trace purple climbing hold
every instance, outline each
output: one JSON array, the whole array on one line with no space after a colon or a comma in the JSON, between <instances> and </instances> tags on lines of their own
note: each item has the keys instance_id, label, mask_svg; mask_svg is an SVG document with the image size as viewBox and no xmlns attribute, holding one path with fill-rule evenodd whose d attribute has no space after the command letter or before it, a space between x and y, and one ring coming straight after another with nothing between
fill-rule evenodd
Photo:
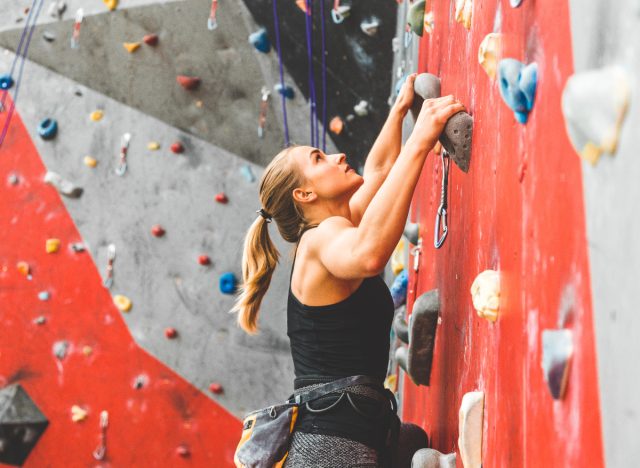
<instances>
[{"instance_id":1,"label":"purple climbing hold","mask_svg":"<svg viewBox=\"0 0 640 468\"><path fill-rule=\"evenodd\" d=\"M507 58L500 61L498 65L499 87L501 96L505 102L514 112L516 119L519 123L525 124L528 118L528 114L533 108L537 84L537 74L538 68L535 62L525 66L522 62L511 58Z\"/></svg>"}]
</instances>

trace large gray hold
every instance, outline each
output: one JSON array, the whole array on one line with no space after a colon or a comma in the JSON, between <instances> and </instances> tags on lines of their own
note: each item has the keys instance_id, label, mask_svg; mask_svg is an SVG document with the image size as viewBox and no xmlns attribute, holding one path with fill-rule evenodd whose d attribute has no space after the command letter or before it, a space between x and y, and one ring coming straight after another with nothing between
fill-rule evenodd
<instances>
[{"instance_id":1,"label":"large gray hold","mask_svg":"<svg viewBox=\"0 0 640 468\"><path fill-rule=\"evenodd\" d=\"M446 124L444 130L439 139L441 143L458 167L464 172L468 172L469 168L472 142L473 119L467 112L459 112L451 117ZM441 93L440 79L434 75L427 73L422 73L417 76L414 83L414 94L422 99L414 99L413 105L411 110L414 120L417 119L424 100L440 97Z\"/></svg>"}]
</instances>

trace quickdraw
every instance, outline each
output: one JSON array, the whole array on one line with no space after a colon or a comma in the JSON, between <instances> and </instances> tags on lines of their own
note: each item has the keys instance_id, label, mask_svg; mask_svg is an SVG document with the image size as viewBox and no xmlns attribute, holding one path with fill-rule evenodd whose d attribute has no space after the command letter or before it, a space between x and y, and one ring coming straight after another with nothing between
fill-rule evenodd
<instances>
[{"instance_id":1,"label":"quickdraw","mask_svg":"<svg viewBox=\"0 0 640 468\"><path fill-rule=\"evenodd\" d=\"M266 115L268 107L268 101L270 92L266 86L263 86L261 90L262 96L260 105L260 109L258 131L258 136L262 139L264 136L264 131L266 123Z\"/></svg>"},{"instance_id":2,"label":"quickdraw","mask_svg":"<svg viewBox=\"0 0 640 468\"><path fill-rule=\"evenodd\" d=\"M79 39L81 26L83 19L83 9L79 8L76 13L71 40L71 48L76 49L79 47Z\"/></svg>"},{"instance_id":3,"label":"quickdraw","mask_svg":"<svg viewBox=\"0 0 640 468\"><path fill-rule=\"evenodd\" d=\"M111 288L113 281L113 266L116 255L116 249L115 244L109 244L108 249L108 254L106 272L106 276L103 285L107 288Z\"/></svg>"},{"instance_id":4,"label":"quickdraw","mask_svg":"<svg viewBox=\"0 0 640 468\"><path fill-rule=\"evenodd\" d=\"M442 246L448 234L447 217L447 210L448 206L447 199L450 157L447 151L443 148L441 153L442 169L442 179L441 200L436 215L434 233L434 246L437 250Z\"/></svg>"},{"instance_id":5,"label":"quickdraw","mask_svg":"<svg viewBox=\"0 0 640 468\"><path fill-rule=\"evenodd\" d=\"M218 4L218 0L212 0L212 1L209 18L208 19L207 26L209 30L215 30L217 27L216 12Z\"/></svg>"},{"instance_id":6,"label":"quickdraw","mask_svg":"<svg viewBox=\"0 0 640 468\"><path fill-rule=\"evenodd\" d=\"M100 437L100 441L98 447L94 450L93 455L96 460L103 460L105 456L106 452L106 430L108 426L108 413L106 410L102 410L100 416L100 430L101 428Z\"/></svg>"},{"instance_id":7,"label":"quickdraw","mask_svg":"<svg viewBox=\"0 0 640 468\"><path fill-rule=\"evenodd\" d=\"M120 176L124 175L126 171L127 167L127 156L131 135L130 133L125 133L122 138L119 163L115 170L115 173Z\"/></svg>"},{"instance_id":8,"label":"quickdraw","mask_svg":"<svg viewBox=\"0 0 640 468\"><path fill-rule=\"evenodd\" d=\"M335 24L339 24L343 22L345 18L349 16L350 10L351 7L346 5L340 5L340 0L334 0L334 6L331 11L331 15L332 19Z\"/></svg>"}]
</instances>

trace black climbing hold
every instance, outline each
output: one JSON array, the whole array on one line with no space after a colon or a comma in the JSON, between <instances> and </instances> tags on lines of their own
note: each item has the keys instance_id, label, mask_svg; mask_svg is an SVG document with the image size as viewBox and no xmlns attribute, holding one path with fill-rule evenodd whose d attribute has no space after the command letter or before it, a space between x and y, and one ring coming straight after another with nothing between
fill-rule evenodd
<instances>
[{"instance_id":1,"label":"black climbing hold","mask_svg":"<svg viewBox=\"0 0 640 468\"><path fill-rule=\"evenodd\" d=\"M440 305L438 289L434 289L423 294L414 301L413 311L409 321L409 337L408 346L397 348L395 357L398 363L407 373L415 384L428 386L430 382L430 377Z\"/></svg>"},{"instance_id":2,"label":"black climbing hold","mask_svg":"<svg viewBox=\"0 0 640 468\"><path fill-rule=\"evenodd\" d=\"M0 463L18 466L22 466L33 448L48 425L48 421L20 384L13 384L0 389Z\"/></svg>"}]
</instances>

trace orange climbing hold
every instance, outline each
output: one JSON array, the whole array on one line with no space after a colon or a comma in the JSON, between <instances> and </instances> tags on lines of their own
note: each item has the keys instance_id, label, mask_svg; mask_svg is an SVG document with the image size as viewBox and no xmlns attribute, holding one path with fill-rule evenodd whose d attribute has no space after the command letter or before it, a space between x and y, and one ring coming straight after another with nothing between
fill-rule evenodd
<instances>
[{"instance_id":1,"label":"orange climbing hold","mask_svg":"<svg viewBox=\"0 0 640 468\"><path fill-rule=\"evenodd\" d=\"M330 131L338 135L343 131L344 127L344 122L339 116L335 116L330 122L329 127Z\"/></svg>"},{"instance_id":2,"label":"orange climbing hold","mask_svg":"<svg viewBox=\"0 0 640 468\"><path fill-rule=\"evenodd\" d=\"M132 53L136 51L141 45L141 43L139 42L134 42L130 43L126 42L124 43L123 44L124 48L130 53Z\"/></svg>"},{"instance_id":3,"label":"orange climbing hold","mask_svg":"<svg viewBox=\"0 0 640 468\"><path fill-rule=\"evenodd\" d=\"M201 82L201 78L183 75L179 75L176 80L183 88L188 90L192 90L198 87Z\"/></svg>"},{"instance_id":4,"label":"orange climbing hold","mask_svg":"<svg viewBox=\"0 0 640 468\"><path fill-rule=\"evenodd\" d=\"M17 263L17 268L20 273L25 276L29 277L30 275L30 267L28 263L24 261L21 261Z\"/></svg>"},{"instance_id":5,"label":"orange climbing hold","mask_svg":"<svg viewBox=\"0 0 640 468\"><path fill-rule=\"evenodd\" d=\"M211 383L209 387L209 389L212 393L216 394L220 394L223 393L223 388L221 384L217 383Z\"/></svg>"}]
</instances>

